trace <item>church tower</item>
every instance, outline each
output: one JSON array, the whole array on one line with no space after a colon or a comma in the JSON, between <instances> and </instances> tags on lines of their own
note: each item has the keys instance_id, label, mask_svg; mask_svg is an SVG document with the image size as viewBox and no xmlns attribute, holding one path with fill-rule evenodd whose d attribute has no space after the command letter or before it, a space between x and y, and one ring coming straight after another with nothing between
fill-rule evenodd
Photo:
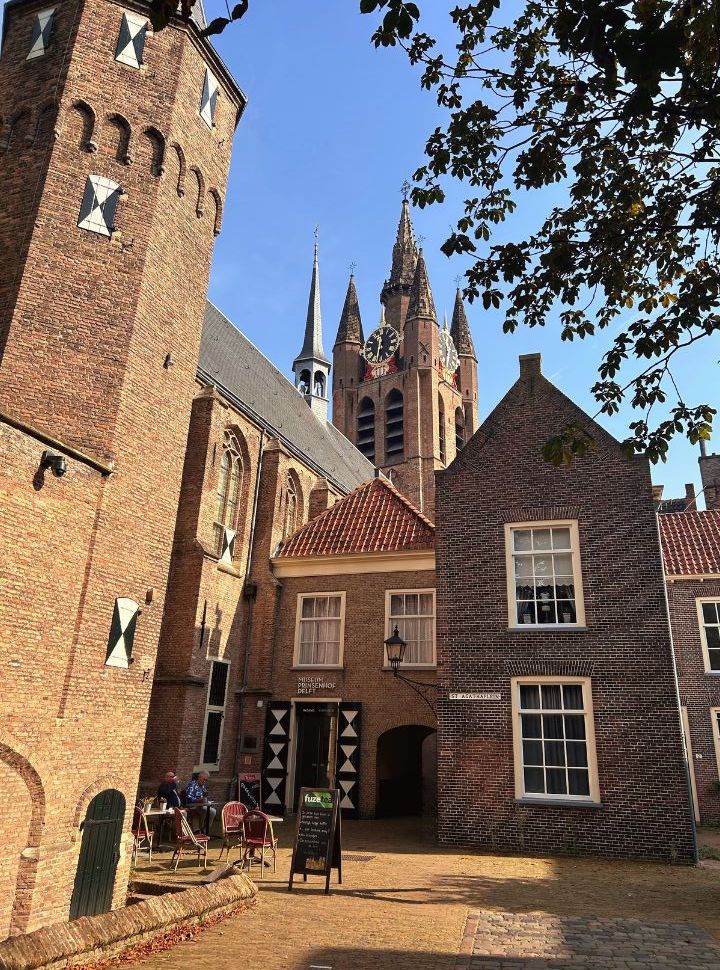
<instances>
[{"instance_id":1,"label":"church tower","mask_svg":"<svg viewBox=\"0 0 720 970\"><path fill-rule=\"evenodd\" d=\"M293 362L293 371L295 378L295 385L303 396L313 412L324 425L328 417L328 379L331 365L323 350L318 258L318 245L316 240L315 245L312 275L303 345L300 352Z\"/></svg>"},{"instance_id":2,"label":"church tower","mask_svg":"<svg viewBox=\"0 0 720 970\"><path fill-rule=\"evenodd\" d=\"M13 0L5 6L0 71L0 490L0 552L8 577L0 604L0 670L13 672L3 683L3 723L0 740L20 809L0 821L0 867L17 890L0 900L0 937L125 904L130 855L128 816L135 798L169 567L214 241L220 228L233 136L246 99L207 39L200 1L189 23L175 17L160 33L151 31L146 2L106 0ZM110 820L100 848L84 818ZM101 883L89 886L93 867Z\"/></svg>"},{"instance_id":3,"label":"church tower","mask_svg":"<svg viewBox=\"0 0 720 970\"><path fill-rule=\"evenodd\" d=\"M351 277L334 347L333 423L425 513L434 516L434 472L450 463L477 427L477 362L461 294L456 294L452 328L440 327L422 248L417 249L407 198L403 200L390 271L380 293L381 310L379 326L364 340L354 278Z\"/></svg>"}]
</instances>

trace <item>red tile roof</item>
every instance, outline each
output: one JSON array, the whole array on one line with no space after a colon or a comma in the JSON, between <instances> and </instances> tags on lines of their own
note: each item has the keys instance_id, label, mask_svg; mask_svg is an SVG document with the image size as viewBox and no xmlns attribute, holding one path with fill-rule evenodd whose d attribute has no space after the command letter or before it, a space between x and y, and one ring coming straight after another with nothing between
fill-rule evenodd
<instances>
[{"instance_id":1,"label":"red tile roof","mask_svg":"<svg viewBox=\"0 0 720 970\"><path fill-rule=\"evenodd\" d=\"M302 557L400 551L433 550L435 542L435 526L388 482L380 477L363 484L290 536L278 553L278 557Z\"/></svg>"},{"instance_id":2,"label":"red tile roof","mask_svg":"<svg viewBox=\"0 0 720 970\"><path fill-rule=\"evenodd\" d=\"M665 567L666 575L683 575L720 574L720 510L659 514L659 521Z\"/></svg>"}]
</instances>

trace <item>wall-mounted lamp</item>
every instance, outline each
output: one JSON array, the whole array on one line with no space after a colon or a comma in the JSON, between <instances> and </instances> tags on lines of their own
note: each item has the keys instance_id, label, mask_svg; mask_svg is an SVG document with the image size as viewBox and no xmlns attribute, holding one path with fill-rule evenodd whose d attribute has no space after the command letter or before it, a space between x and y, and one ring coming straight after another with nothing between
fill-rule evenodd
<instances>
[{"instance_id":1,"label":"wall-mounted lamp","mask_svg":"<svg viewBox=\"0 0 720 970\"><path fill-rule=\"evenodd\" d=\"M40 469L50 469L55 477L61 478L67 473L67 461L65 457L59 454L46 450L42 454L40 465Z\"/></svg>"}]
</instances>

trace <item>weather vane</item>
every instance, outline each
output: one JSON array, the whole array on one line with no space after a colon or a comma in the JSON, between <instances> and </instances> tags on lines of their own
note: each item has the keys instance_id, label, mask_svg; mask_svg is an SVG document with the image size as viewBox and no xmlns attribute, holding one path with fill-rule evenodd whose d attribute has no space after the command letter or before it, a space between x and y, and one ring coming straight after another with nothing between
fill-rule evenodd
<instances>
[{"instance_id":1,"label":"weather vane","mask_svg":"<svg viewBox=\"0 0 720 970\"><path fill-rule=\"evenodd\" d=\"M314 237L316 242L318 241L319 231L319 225L316 224L315 228L314 229Z\"/></svg>"},{"instance_id":2,"label":"weather vane","mask_svg":"<svg viewBox=\"0 0 720 970\"><path fill-rule=\"evenodd\" d=\"M456 285L459 289L461 282L463 278L462 275L457 275L455 278Z\"/></svg>"},{"instance_id":3,"label":"weather vane","mask_svg":"<svg viewBox=\"0 0 720 970\"><path fill-rule=\"evenodd\" d=\"M355 261L350 262L350 269L351 275L354 275L355 270L357 265Z\"/></svg>"},{"instance_id":4,"label":"weather vane","mask_svg":"<svg viewBox=\"0 0 720 970\"><path fill-rule=\"evenodd\" d=\"M412 186L406 178L401 187L401 192L404 202L408 202L408 197Z\"/></svg>"},{"instance_id":5,"label":"weather vane","mask_svg":"<svg viewBox=\"0 0 720 970\"><path fill-rule=\"evenodd\" d=\"M422 249L426 238L424 235L419 235L418 234L417 239L419 246L419 248Z\"/></svg>"}]
</instances>

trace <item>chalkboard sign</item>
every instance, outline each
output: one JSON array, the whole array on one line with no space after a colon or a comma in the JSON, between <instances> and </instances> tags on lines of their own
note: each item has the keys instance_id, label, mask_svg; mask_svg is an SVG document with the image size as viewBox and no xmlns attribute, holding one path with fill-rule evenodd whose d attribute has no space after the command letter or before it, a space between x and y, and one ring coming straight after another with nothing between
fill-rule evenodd
<instances>
[{"instance_id":1,"label":"chalkboard sign","mask_svg":"<svg viewBox=\"0 0 720 970\"><path fill-rule=\"evenodd\" d=\"M294 874L302 874L305 882L308 875L325 875L325 893L329 893L331 871L334 867L338 872L338 883L342 884L341 851L341 820L338 808L338 789L329 789L301 788L300 793L295 838L293 849L288 891L292 890Z\"/></svg>"},{"instance_id":2,"label":"chalkboard sign","mask_svg":"<svg viewBox=\"0 0 720 970\"><path fill-rule=\"evenodd\" d=\"M239 801L250 810L260 809L260 773L248 773L246 774L240 774L238 779Z\"/></svg>"}]
</instances>

